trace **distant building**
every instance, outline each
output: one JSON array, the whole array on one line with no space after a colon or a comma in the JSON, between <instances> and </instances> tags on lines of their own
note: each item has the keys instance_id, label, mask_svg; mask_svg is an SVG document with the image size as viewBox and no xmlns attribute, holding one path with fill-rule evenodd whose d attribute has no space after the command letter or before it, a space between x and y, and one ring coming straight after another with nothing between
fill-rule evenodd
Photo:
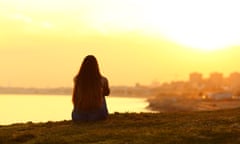
<instances>
[{"instance_id":1,"label":"distant building","mask_svg":"<svg viewBox=\"0 0 240 144\"><path fill-rule=\"evenodd\" d=\"M195 73L191 73L189 76L189 81L192 83L201 83L203 81L202 76L202 74L201 73L193 72Z\"/></svg>"},{"instance_id":2,"label":"distant building","mask_svg":"<svg viewBox=\"0 0 240 144\"><path fill-rule=\"evenodd\" d=\"M203 81L202 74L201 73L193 72L195 73L191 73L189 76L189 80L191 87L195 89L199 89L203 87Z\"/></svg>"},{"instance_id":3,"label":"distant building","mask_svg":"<svg viewBox=\"0 0 240 144\"><path fill-rule=\"evenodd\" d=\"M232 91L235 95L239 95L240 93L240 73L236 72L235 72L231 74L230 73L229 80L230 87Z\"/></svg>"},{"instance_id":4,"label":"distant building","mask_svg":"<svg viewBox=\"0 0 240 144\"><path fill-rule=\"evenodd\" d=\"M209 86L213 89L220 89L223 85L224 80L223 75L222 73L214 72L216 73L211 73L209 79L209 83L208 81Z\"/></svg>"},{"instance_id":5,"label":"distant building","mask_svg":"<svg viewBox=\"0 0 240 144\"><path fill-rule=\"evenodd\" d=\"M228 92L217 92L215 93L209 93L203 98L205 99L220 100L228 100L232 99L232 93Z\"/></svg>"},{"instance_id":6,"label":"distant building","mask_svg":"<svg viewBox=\"0 0 240 144\"><path fill-rule=\"evenodd\" d=\"M236 72L232 73L231 73L229 77L230 85L233 86L239 86L240 82L240 73Z\"/></svg>"}]
</instances>

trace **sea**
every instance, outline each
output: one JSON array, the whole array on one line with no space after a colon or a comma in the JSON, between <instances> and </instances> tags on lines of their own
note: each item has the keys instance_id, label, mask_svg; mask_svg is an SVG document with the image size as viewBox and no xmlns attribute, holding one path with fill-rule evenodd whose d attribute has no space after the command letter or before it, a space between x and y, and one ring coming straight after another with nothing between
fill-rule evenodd
<instances>
[{"instance_id":1,"label":"sea","mask_svg":"<svg viewBox=\"0 0 240 144\"><path fill-rule=\"evenodd\" d=\"M0 94L0 125L7 125L19 123L36 122L60 121L67 120L71 120L71 113L73 108L72 99L71 95L50 95L28 94ZM149 104L145 98L128 97L114 96L106 96L106 100L109 113L126 113L126 112L130 113L153 112L150 110L146 108Z\"/></svg>"}]
</instances>

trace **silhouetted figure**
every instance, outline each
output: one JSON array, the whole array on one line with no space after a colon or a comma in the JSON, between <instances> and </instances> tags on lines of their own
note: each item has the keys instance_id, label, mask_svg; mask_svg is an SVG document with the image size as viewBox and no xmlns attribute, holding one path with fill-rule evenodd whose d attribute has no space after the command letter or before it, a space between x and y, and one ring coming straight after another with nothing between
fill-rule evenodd
<instances>
[{"instance_id":1,"label":"silhouetted figure","mask_svg":"<svg viewBox=\"0 0 240 144\"><path fill-rule=\"evenodd\" d=\"M110 92L108 82L108 80L100 74L98 63L96 59L93 55L88 55L84 60L82 64L79 72L75 78L74 81L74 86L72 98L73 103L74 107L72 113L72 120L75 121L93 121L102 120L106 119L108 115L108 111L106 103L105 96L108 96Z\"/></svg>"}]
</instances>

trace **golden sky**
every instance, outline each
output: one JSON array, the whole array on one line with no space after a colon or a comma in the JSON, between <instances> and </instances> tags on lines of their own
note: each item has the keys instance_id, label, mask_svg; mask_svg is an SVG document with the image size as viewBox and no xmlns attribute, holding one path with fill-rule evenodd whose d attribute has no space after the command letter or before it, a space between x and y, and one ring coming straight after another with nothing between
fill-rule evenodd
<instances>
[{"instance_id":1,"label":"golden sky","mask_svg":"<svg viewBox=\"0 0 240 144\"><path fill-rule=\"evenodd\" d=\"M176 80L186 80L191 72L202 72L206 78L212 72L223 72L225 76L234 71L240 71L240 66L238 59L240 52L240 22L239 17L240 11L239 7L240 3L236 0L223 0L219 1L211 0L191 1L193 0L169 0L167 1L147 0L56 0L0 0L0 86L46 87L72 86L72 80L74 76L78 71L83 58L88 54L94 54L99 61L101 72L108 77L111 85L133 85L137 82L148 85L155 81L161 82Z\"/></svg>"}]
</instances>

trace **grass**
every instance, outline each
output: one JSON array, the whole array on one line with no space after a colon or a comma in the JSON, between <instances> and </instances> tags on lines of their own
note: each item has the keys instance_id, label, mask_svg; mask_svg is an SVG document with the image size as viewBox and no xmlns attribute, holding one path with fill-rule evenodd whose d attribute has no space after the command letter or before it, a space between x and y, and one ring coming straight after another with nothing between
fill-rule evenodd
<instances>
[{"instance_id":1,"label":"grass","mask_svg":"<svg viewBox=\"0 0 240 144\"><path fill-rule=\"evenodd\" d=\"M232 144L240 144L240 108L236 109L212 111L190 112L157 113L143 113L139 114L133 113L116 113L109 116L108 120L98 122L78 123L74 123L71 121L49 122L45 123L32 123L16 124L5 126L0 126L0 144L5 143L16 144L20 143L33 144L62 144L75 143L112 144L151 144L155 143L168 144Z\"/></svg>"}]
</instances>

